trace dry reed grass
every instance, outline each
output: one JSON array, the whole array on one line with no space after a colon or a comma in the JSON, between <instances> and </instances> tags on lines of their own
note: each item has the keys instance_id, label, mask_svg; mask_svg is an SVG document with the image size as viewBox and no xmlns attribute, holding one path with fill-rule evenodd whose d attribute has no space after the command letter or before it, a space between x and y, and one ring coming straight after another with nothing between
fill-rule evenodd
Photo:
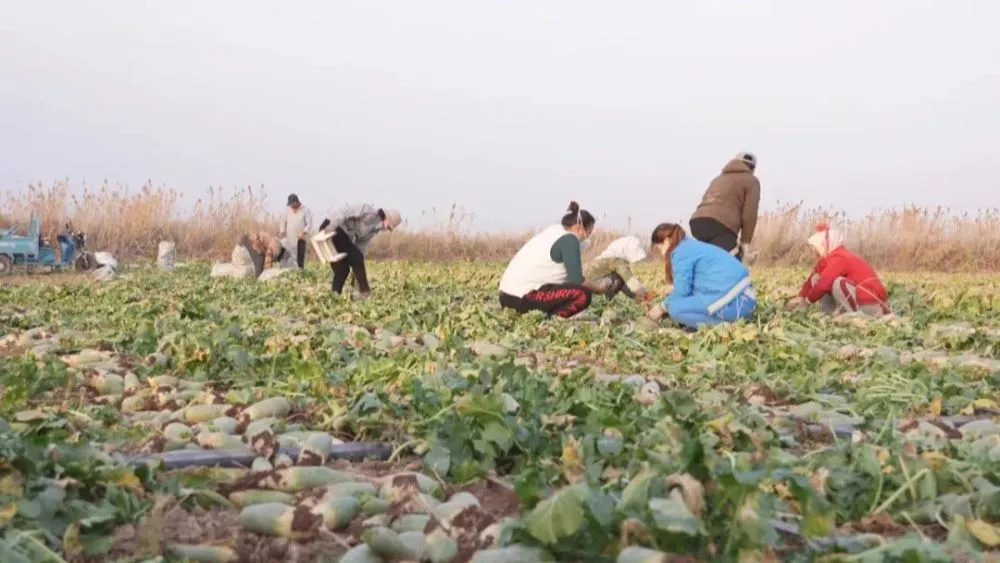
<instances>
[{"instance_id":1,"label":"dry reed grass","mask_svg":"<svg viewBox=\"0 0 1000 563\"><path fill-rule=\"evenodd\" d=\"M229 191L212 188L188 210L181 209L179 191L149 183L134 191L107 183L75 190L66 182L48 186L34 186L0 196L0 227L25 226L32 208L41 211L44 233L54 235L67 220L88 234L88 246L94 250L108 250L122 261L154 260L159 240L175 240L180 257L225 259L239 234L254 228L276 231L278 218L268 211L269 203L263 189L246 188ZM831 220L846 232L848 245L883 270L1000 271L1000 211L994 209L954 215L944 208L930 209L911 208L873 212L863 219L849 219L842 214L824 209L806 209L799 205L782 205L778 209L762 213L754 243L756 265L805 265L813 260L802 244L820 220ZM453 205L442 217L436 208L424 213L436 221L432 227L412 231L404 227L375 240L369 250L372 257L434 261L469 260L503 261L510 258L531 233L476 234L472 231L474 216ZM621 233L601 230L599 221L592 247L596 252ZM636 231L645 242L648 231Z\"/></svg>"}]
</instances>

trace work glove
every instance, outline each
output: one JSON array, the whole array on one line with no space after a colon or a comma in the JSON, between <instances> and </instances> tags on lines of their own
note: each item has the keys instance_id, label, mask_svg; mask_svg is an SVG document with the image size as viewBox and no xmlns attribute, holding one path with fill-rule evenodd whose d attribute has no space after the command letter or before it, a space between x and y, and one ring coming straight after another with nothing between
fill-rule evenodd
<instances>
[{"instance_id":1,"label":"work glove","mask_svg":"<svg viewBox=\"0 0 1000 563\"><path fill-rule=\"evenodd\" d=\"M647 311L647 318L655 322L660 321L667 313L664 308L662 303L657 303Z\"/></svg>"}]
</instances>

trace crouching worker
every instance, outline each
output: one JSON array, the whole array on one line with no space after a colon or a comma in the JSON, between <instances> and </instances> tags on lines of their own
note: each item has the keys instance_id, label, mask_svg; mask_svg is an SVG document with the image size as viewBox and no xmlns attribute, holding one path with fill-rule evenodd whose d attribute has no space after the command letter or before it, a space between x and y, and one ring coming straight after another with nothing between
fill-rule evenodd
<instances>
[{"instance_id":1,"label":"crouching worker","mask_svg":"<svg viewBox=\"0 0 1000 563\"><path fill-rule=\"evenodd\" d=\"M664 255L666 279L668 284L673 284L673 289L663 302L652 307L647 316L657 322L665 315L684 326L693 329L701 325L712 325L724 322L732 322L749 317L756 308L756 296L748 270L738 259L718 246L686 237L683 227L672 223L662 223L656 227L651 238L652 245Z\"/></svg>"},{"instance_id":2,"label":"crouching worker","mask_svg":"<svg viewBox=\"0 0 1000 563\"><path fill-rule=\"evenodd\" d=\"M604 294L608 299L613 299L620 291L631 299L645 301L652 297L644 285L631 270L632 265L644 260L648 255L638 237L632 236L626 236L615 240L593 261L588 270L586 278L598 284L610 286Z\"/></svg>"},{"instance_id":3,"label":"crouching worker","mask_svg":"<svg viewBox=\"0 0 1000 563\"><path fill-rule=\"evenodd\" d=\"M265 270L270 268L281 261L284 257L286 251L278 238L264 231L257 232L243 235L240 239L238 244L248 250L254 267L256 278Z\"/></svg>"},{"instance_id":4,"label":"crouching worker","mask_svg":"<svg viewBox=\"0 0 1000 563\"><path fill-rule=\"evenodd\" d=\"M398 211L375 208L369 204L345 209L324 220L319 227L320 231L335 232L331 240L338 252L347 254L345 258L337 262L331 263L332 275L332 290L336 295L341 293L349 274L353 274L361 298L370 296L370 288L367 277L364 253L368 245L375 236L384 231L391 231L401 224L401 216Z\"/></svg>"},{"instance_id":5,"label":"crouching worker","mask_svg":"<svg viewBox=\"0 0 1000 563\"><path fill-rule=\"evenodd\" d=\"M804 283L798 296L789 301L787 309L794 310L819 302L825 312L832 314L839 312L861 312L875 317L890 313L887 291L874 270L865 260L844 246L842 233L826 224L819 224L817 232L808 239L808 243L819 259L814 269Z\"/></svg>"},{"instance_id":6,"label":"crouching worker","mask_svg":"<svg viewBox=\"0 0 1000 563\"><path fill-rule=\"evenodd\" d=\"M522 313L535 310L544 312L548 316L556 315L563 318L569 318L585 310L591 303L593 293L604 293L606 286L585 281L582 268L581 253L581 242L591 235L596 221L593 215L585 210L581 210L576 202L571 202L568 211L562 218L560 223L549 227L537 234L525 243L508 264L499 284L501 306Z\"/></svg>"}]
</instances>

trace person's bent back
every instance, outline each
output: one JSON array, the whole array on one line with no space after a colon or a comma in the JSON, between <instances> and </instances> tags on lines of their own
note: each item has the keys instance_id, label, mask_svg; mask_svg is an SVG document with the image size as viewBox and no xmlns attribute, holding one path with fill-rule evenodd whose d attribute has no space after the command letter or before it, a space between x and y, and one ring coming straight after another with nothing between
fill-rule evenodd
<instances>
[{"instance_id":1,"label":"person's bent back","mask_svg":"<svg viewBox=\"0 0 1000 563\"><path fill-rule=\"evenodd\" d=\"M738 154L726 164L721 174L714 179L705 193L702 200L690 218L691 235L696 239L719 247L742 260L753 238L758 220L760 193L760 184L755 175L757 160L753 153L743 152Z\"/></svg>"}]
</instances>

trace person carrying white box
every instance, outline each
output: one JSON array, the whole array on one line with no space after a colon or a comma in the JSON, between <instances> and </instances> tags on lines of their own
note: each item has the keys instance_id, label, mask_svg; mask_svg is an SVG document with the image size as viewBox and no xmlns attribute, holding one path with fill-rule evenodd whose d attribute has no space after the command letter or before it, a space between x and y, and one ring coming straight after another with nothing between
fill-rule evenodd
<instances>
[{"instance_id":1,"label":"person carrying white box","mask_svg":"<svg viewBox=\"0 0 1000 563\"><path fill-rule=\"evenodd\" d=\"M395 229L403 221L398 210L376 208L368 204L344 208L334 213L319 225L320 234L312 238L318 253L323 252L320 256L331 264L332 276L331 289L336 294L341 294L349 273L354 275L361 298L366 298L371 294L366 272L364 252L371 240L379 233ZM326 241L332 244L332 248L320 249Z\"/></svg>"}]
</instances>

